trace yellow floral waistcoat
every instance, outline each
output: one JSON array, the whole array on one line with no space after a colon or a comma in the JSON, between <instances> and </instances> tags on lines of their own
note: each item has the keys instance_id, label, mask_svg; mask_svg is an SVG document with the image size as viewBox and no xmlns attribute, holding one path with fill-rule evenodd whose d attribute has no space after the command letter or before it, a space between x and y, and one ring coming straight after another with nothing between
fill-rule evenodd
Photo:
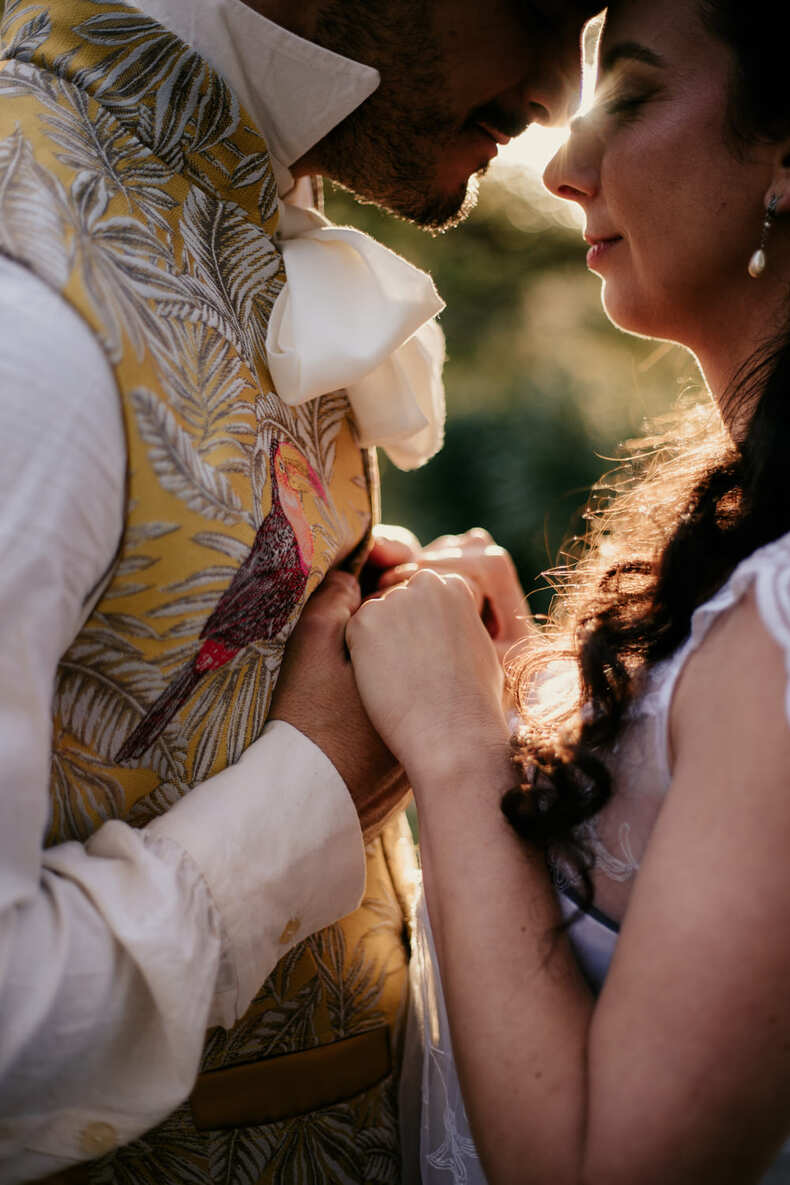
<instances>
[{"instance_id":1,"label":"yellow floral waistcoat","mask_svg":"<svg viewBox=\"0 0 790 1185\"><path fill-rule=\"evenodd\" d=\"M235 761L262 730L286 638L307 598L332 565L359 562L367 544L377 489L374 459L356 445L347 399L339 392L292 410L274 394L263 351L269 312L286 278L276 241L277 193L266 145L226 85L193 50L121 0L7 0L3 22L0 70L0 250L32 269L71 304L93 330L113 368L120 394L128 454L126 520L119 552L81 631L61 661L54 697L50 843L86 838L105 820L118 817L140 826L198 784ZM402 904L413 866L401 823L369 847L367 893L358 913L297 946L280 964L235 1028L209 1032L200 1080L192 1099L144 1139L81 1168L75 1180L130 1185L395 1183L399 1175L393 1074L406 981Z\"/></svg>"}]
</instances>

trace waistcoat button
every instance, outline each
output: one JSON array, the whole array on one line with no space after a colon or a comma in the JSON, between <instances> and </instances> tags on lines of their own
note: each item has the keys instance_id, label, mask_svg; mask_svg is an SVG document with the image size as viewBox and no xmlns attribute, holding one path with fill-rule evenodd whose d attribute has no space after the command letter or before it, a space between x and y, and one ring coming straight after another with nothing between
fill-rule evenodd
<instances>
[{"instance_id":1,"label":"waistcoat button","mask_svg":"<svg viewBox=\"0 0 790 1185\"><path fill-rule=\"evenodd\" d=\"M297 935L301 927L301 918L295 917L290 919L284 928L279 938L279 944L284 945L291 942Z\"/></svg>"},{"instance_id":2,"label":"waistcoat button","mask_svg":"<svg viewBox=\"0 0 790 1185\"><path fill-rule=\"evenodd\" d=\"M87 1124L80 1136L80 1145L83 1152L92 1158L104 1155L114 1150L118 1145L118 1134L115 1128L111 1124L103 1122L95 1122Z\"/></svg>"}]
</instances>

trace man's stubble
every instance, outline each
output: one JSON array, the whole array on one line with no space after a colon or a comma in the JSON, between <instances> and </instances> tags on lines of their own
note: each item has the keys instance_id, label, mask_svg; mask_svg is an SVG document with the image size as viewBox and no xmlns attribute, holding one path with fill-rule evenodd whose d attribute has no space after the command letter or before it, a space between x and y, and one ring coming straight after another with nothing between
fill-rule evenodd
<instances>
[{"instance_id":1,"label":"man's stubble","mask_svg":"<svg viewBox=\"0 0 790 1185\"><path fill-rule=\"evenodd\" d=\"M379 69L381 84L375 93L338 125L316 146L321 172L363 200L374 203L403 218L435 231L445 230L463 220L476 203L477 181L475 177L451 194L440 191L439 170L443 150L461 130L447 103L447 66L426 12L431 6L419 0L329 0L319 15L314 39L328 49Z\"/></svg>"}]
</instances>

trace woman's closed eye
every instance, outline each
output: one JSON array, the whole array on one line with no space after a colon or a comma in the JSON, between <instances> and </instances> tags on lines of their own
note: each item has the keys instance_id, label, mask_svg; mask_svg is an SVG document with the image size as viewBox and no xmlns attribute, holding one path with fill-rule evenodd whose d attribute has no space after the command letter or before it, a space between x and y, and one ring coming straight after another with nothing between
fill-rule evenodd
<instances>
[{"instance_id":1,"label":"woman's closed eye","mask_svg":"<svg viewBox=\"0 0 790 1185\"><path fill-rule=\"evenodd\" d=\"M632 116L639 112L650 96L643 92L625 92L612 94L603 105L603 110L609 115Z\"/></svg>"},{"instance_id":2,"label":"woman's closed eye","mask_svg":"<svg viewBox=\"0 0 790 1185\"><path fill-rule=\"evenodd\" d=\"M619 62L612 68L602 69L598 76L593 107L593 111L597 111L611 117L632 118L641 112L645 105L665 89L663 81L658 79L656 70L639 62L629 60Z\"/></svg>"},{"instance_id":3,"label":"woman's closed eye","mask_svg":"<svg viewBox=\"0 0 790 1185\"><path fill-rule=\"evenodd\" d=\"M630 120L640 114L647 103L656 96L660 88L647 84L642 80L631 80L620 78L599 86L592 111L607 116Z\"/></svg>"}]
</instances>

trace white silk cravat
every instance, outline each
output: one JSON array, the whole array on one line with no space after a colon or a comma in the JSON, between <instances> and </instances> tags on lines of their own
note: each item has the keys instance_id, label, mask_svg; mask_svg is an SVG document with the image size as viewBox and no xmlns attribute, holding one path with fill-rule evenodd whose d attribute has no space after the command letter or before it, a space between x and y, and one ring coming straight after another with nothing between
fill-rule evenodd
<instances>
[{"instance_id":1,"label":"white silk cravat","mask_svg":"<svg viewBox=\"0 0 790 1185\"><path fill-rule=\"evenodd\" d=\"M362 446L380 445L399 468L412 469L422 465L441 448L445 410L442 376L445 339L434 318L444 307L430 277L359 230L331 225L318 211L282 204L278 238L284 259L287 281L271 312L266 346L270 372L278 395L286 404L297 405L342 388L346 388Z\"/></svg>"}]
</instances>

